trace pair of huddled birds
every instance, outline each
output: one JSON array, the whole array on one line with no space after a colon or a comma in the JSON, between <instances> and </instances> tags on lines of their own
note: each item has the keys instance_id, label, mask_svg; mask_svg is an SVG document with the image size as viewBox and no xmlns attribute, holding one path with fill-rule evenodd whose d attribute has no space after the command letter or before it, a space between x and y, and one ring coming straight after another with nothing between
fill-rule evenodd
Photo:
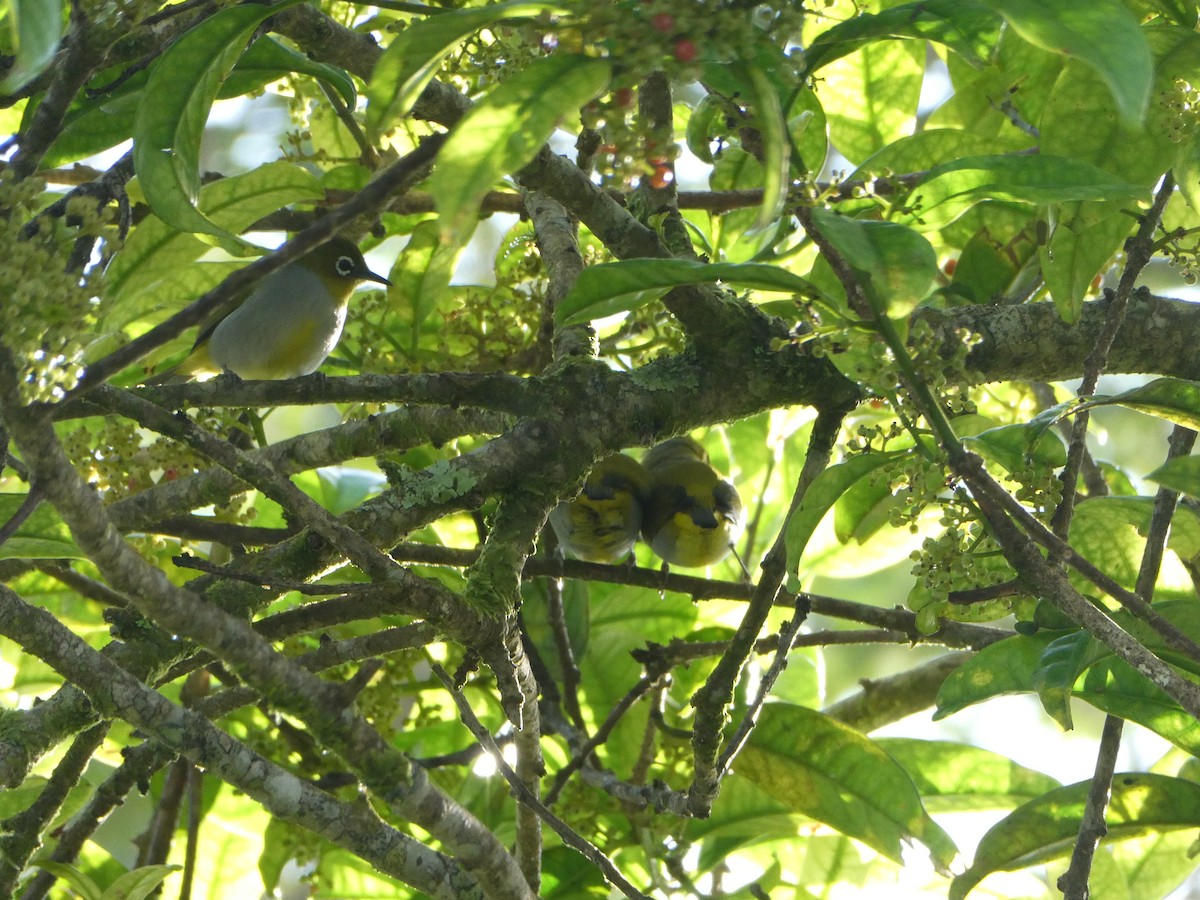
<instances>
[{"instance_id":1,"label":"pair of huddled birds","mask_svg":"<svg viewBox=\"0 0 1200 900\"><path fill-rule=\"evenodd\" d=\"M673 438L649 449L641 463L624 454L613 454L595 465L577 498L557 505L549 519L564 551L589 562L614 562L628 556L640 534L663 561L683 567L711 566L726 557L741 526L742 506L736 489L713 469L703 448L690 437ZM370 270L356 244L340 235L264 279L229 312L205 325L186 359L146 383L179 381L231 372L244 379L283 379L314 373L339 341L351 293L362 280L391 285L387 279Z\"/></svg>"},{"instance_id":2,"label":"pair of huddled birds","mask_svg":"<svg viewBox=\"0 0 1200 900\"><path fill-rule=\"evenodd\" d=\"M690 437L675 437L649 449L640 463L628 455L617 453L603 459L594 466L577 498L560 503L548 517L561 547L573 556L589 562L615 562L629 555L639 535L664 562L683 567L697 567L715 564L727 556L741 528L742 506L737 490L713 468L703 447Z\"/></svg>"}]
</instances>

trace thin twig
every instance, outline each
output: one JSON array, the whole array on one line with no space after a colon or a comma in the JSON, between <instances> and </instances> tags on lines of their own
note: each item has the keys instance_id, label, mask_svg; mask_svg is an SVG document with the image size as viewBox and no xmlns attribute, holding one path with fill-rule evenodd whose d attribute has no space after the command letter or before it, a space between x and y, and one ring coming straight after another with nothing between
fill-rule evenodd
<instances>
[{"instance_id":1,"label":"thin twig","mask_svg":"<svg viewBox=\"0 0 1200 900\"><path fill-rule=\"evenodd\" d=\"M556 832L566 845L576 850L600 870L602 874L630 900L651 900L648 896L637 890L602 852L559 818L537 798L531 794L505 760L488 731L476 717L466 697L454 684L449 675L440 664L431 660L431 668L453 699L464 723L476 738L492 755L498 770L509 784L510 788L519 801L531 807Z\"/></svg>"}]
</instances>

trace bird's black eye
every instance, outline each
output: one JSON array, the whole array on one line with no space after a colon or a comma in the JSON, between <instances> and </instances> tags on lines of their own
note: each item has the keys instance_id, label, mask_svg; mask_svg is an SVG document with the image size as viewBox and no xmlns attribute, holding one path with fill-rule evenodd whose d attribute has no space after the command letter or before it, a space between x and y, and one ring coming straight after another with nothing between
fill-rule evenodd
<instances>
[{"instance_id":1,"label":"bird's black eye","mask_svg":"<svg viewBox=\"0 0 1200 900\"><path fill-rule=\"evenodd\" d=\"M335 270L339 276L347 277L353 274L355 270L355 265L354 260L349 256L343 255L338 257L335 263Z\"/></svg>"}]
</instances>

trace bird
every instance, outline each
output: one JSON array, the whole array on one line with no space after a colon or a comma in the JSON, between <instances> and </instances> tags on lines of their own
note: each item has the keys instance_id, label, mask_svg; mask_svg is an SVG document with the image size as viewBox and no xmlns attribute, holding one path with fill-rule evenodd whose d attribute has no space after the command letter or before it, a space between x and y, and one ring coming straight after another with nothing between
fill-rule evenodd
<instances>
[{"instance_id":1,"label":"bird","mask_svg":"<svg viewBox=\"0 0 1200 900\"><path fill-rule=\"evenodd\" d=\"M641 463L626 454L616 453L601 460L592 468L577 498L559 503L550 513L549 520L561 548L574 557L587 562L612 563L628 556L637 540L642 523L644 500L648 486L648 477Z\"/></svg>"},{"instance_id":2,"label":"bird","mask_svg":"<svg viewBox=\"0 0 1200 900\"><path fill-rule=\"evenodd\" d=\"M643 456L643 465L650 478L650 489L643 514L642 538L665 563L690 568L716 564L728 555L742 527L742 503L736 488L713 468L703 447L691 437L676 437L654 446Z\"/></svg>"},{"instance_id":3,"label":"bird","mask_svg":"<svg viewBox=\"0 0 1200 900\"><path fill-rule=\"evenodd\" d=\"M188 356L181 363L143 382L149 385L203 379L227 372L248 380L278 380L312 374L336 347L344 325L348 301L355 287L364 280L390 286L390 280L371 271L357 246L349 239L337 236L267 276L231 311L205 324Z\"/></svg>"}]
</instances>

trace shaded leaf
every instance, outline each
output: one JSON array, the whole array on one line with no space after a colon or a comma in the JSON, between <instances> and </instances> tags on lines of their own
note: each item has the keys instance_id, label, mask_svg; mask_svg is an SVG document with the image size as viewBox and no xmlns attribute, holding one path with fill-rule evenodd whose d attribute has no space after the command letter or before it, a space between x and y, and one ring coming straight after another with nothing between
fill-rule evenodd
<instances>
[{"instance_id":1,"label":"shaded leaf","mask_svg":"<svg viewBox=\"0 0 1200 900\"><path fill-rule=\"evenodd\" d=\"M1029 693L1033 688L1033 675L1040 661L1043 651L1057 635L1041 632L1033 635L1018 635L999 641L984 648L948 675L938 692L933 720L939 720L971 705L999 696L1016 693Z\"/></svg>"},{"instance_id":2,"label":"shaded leaf","mask_svg":"<svg viewBox=\"0 0 1200 900\"><path fill-rule=\"evenodd\" d=\"M53 507L47 503L41 503L0 547L0 559L28 559L87 558L83 552L72 539L68 528ZM0 493L0 527L9 522L25 503L27 494Z\"/></svg>"},{"instance_id":3,"label":"shaded leaf","mask_svg":"<svg viewBox=\"0 0 1200 900\"><path fill-rule=\"evenodd\" d=\"M724 283L766 291L797 293L812 290L809 282L780 267L756 263L707 263L698 260L641 258L594 265L585 268L556 311L556 319L563 325L577 324L639 307L660 297L679 285Z\"/></svg>"}]
</instances>

